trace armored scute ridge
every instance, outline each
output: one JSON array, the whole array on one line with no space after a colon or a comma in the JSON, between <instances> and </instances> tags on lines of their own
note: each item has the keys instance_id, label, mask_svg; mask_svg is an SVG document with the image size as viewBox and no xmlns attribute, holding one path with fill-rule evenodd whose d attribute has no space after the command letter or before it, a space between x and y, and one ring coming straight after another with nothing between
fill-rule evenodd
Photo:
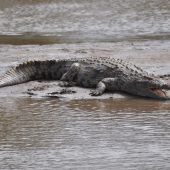
<instances>
[{"instance_id":1,"label":"armored scute ridge","mask_svg":"<svg viewBox=\"0 0 170 170\"><path fill-rule=\"evenodd\" d=\"M144 71L140 68L132 64L127 63L121 60L107 57L90 57L86 58L77 58L58 60L36 61L31 61L24 63L12 68L0 77L0 87L10 86L34 80L60 80L64 83L60 83L61 86L72 86L73 84L78 86L90 88L97 88L90 92L92 96L102 95L106 90L114 92L115 91L122 91L130 94L147 97L161 99L169 99L166 90L170 90L170 85L165 82L162 78L151 75Z\"/></svg>"}]
</instances>

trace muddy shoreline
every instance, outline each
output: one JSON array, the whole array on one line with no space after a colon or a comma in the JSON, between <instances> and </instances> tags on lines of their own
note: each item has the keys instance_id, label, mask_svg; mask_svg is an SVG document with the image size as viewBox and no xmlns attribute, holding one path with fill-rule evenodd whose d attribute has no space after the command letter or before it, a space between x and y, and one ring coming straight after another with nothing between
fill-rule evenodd
<instances>
[{"instance_id":1,"label":"muddy shoreline","mask_svg":"<svg viewBox=\"0 0 170 170\"><path fill-rule=\"evenodd\" d=\"M24 45L20 46L6 45L1 45L0 48L0 66L1 74L3 74L10 66L30 60L46 60L62 58L78 57L99 56L104 56L102 57L110 56L116 58L120 58L129 62L131 62L141 67L149 72L159 75L166 74L170 73L170 65L169 56L170 52L169 47L170 42L156 41L145 41L141 42L132 42L102 43L92 43L70 44L38 45ZM100 99L113 98L115 99L133 97L126 94L111 93L107 93L102 96L98 97L91 97L89 94L91 89L80 88L78 87L67 88L67 92L63 94L63 88L59 87L57 81L40 81L42 82L35 81L30 82L13 86L1 88L0 91L0 96L3 97L9 96L12 97L27 97L25 96L34 97L50 97L74 99Z\"/></svg>"}]
</instances>

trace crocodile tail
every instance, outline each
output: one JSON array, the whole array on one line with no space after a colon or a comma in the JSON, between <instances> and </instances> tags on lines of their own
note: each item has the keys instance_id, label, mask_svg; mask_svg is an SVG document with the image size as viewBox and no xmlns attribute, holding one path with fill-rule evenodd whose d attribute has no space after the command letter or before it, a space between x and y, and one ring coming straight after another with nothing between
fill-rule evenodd
<instances>
[{"instance_id":1,"label":"crocodile tail","mask_svg":"<svg viewBox=\"0 0 170 170\"><path fill-rule=\"evenodd\" d=\"M40 63L37 61L31 61L24 63L17 65L19 66L13 67L9 70L3 75L0 78L0 87L2 87L14 85L26 82L34 79L34 75L36 74L37 70L37 65Z\"/></svg>"}]
</instances>

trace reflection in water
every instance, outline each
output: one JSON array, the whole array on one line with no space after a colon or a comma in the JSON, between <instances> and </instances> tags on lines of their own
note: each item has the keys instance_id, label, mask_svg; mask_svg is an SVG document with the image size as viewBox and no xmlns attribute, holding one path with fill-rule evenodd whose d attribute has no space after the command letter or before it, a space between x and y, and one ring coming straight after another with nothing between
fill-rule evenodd
<instances>
[{"instance_id":1,"label":"reflection in water","mask_svg":"<svg viewBox=\"0 0 170 170\"><path fill-rule=\"evenodd\" d=\"M166 102L149 100L134 99L124 100L114 100L110 99L106 100L97 100L63 101L54 99L8 98L4 98L0 100L0 165L1 169L12 169L10 168L23 169L74 169L78 168L85 169L112 169L113 166L117 169L166 169L169 167L170 149L170 113L170 103Z\"/></svg>"},{"instance_id":2,"label":"reflection in water","mask_svg":"<svg viewBox=\"0 0 170 170\"><path fill-rule=\"evenodd\" d=\"M162 111L162 109L165 110L170 110L170 105L165 102L153 100L145 99L128 99L130 100L125 99L119 100L114 100L109 99L105 100L89 100L81 101L83 100L78 101L74 101L74 100L70 102L70 106L71 108L78 107L82 110L91 111L95 111L97 110L105 112L117 113L121 112L125 113L129 113L135 112L133 113L149 112Z\"/></svg>"}]
</instances>

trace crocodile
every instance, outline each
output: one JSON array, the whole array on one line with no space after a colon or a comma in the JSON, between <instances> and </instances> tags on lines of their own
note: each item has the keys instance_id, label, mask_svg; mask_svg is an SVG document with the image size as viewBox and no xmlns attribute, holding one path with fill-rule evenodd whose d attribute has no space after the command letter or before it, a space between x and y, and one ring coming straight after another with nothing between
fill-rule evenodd
<instances>
[{"instance_id":1,"label":"crocodile","mask_svg":"<svg viewBox=\"0 0 170 170\"><path fill-rule=\"evenodd\" d=\"M139 67L133 64L124 61L120 59L116 59L111 57L88 57L86 58L75 58L54 60L36 61L28 61L14 66L5 73L0 77L0 87L10 86L35 80L60 80L60 86L70 87L71 86L78 86L88 88L95 88L90 93L91 96L95 96L102 95L106 91L120 91L139 96L157 99L170 99L170 98L167 94L167 90L170 90L170 85L164 80L158 76L151 74Z\"/></svg>"}]
</instances>

